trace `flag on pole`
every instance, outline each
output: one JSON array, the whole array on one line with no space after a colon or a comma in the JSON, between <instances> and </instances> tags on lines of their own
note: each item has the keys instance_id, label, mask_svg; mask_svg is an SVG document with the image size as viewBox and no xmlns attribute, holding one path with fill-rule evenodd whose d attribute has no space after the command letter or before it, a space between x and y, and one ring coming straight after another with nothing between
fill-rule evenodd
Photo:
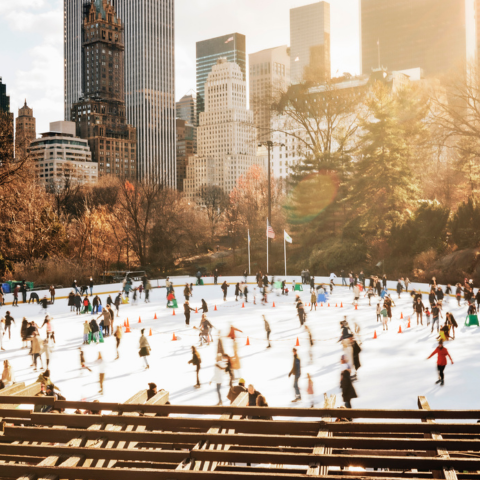
<instances>
[{"instance_id":1,"label":"flag on pole","mask_svg":"<svg viewBox=\"0 0 480 480\"><path fill-rule=\"evenodd\" d=\"M284 238L286 242L291 243L292 243L292 239L286 231L284 231Z\"/></svg>"},{"instance_id":2,"label":"flag on pole","mask_svg":"<svg viewBox=\"0 0 480 480\"><path fill-rule=\"evenodd\" d=\"M250 246L251 239L249 234L249 230L248 232L248 243Z\"/></svg>"},{"instance_id":3,"label":"flag on pole","mask_svg":"<svg viewBox=\"0 0 480 480\"><path fill-rule=\"evenodd\" d=\"M268 220L267 221L267 228L266 235L267 233L267 238L270 238L275 239L275 233Z\"/></svg>"},{"instance_id":4,"label":"flag on pole","mask_svg":"<svg viewBox=\"0 0 480 480\"><path fill-rule=\"evenodd\" d=\"M225 41L225 44L230 43L228 42L234 41L234 37L230 37L229 39Z\"/></svg>"}]
</instances>

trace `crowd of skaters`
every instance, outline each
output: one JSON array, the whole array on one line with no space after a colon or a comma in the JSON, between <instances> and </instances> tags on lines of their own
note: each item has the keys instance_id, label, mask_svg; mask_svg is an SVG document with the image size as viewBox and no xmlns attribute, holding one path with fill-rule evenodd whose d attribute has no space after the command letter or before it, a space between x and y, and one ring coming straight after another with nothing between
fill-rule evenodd
<instances>
[{"instance_id":1,"label":"crowd of skaters","mask_svg":"<svg viewBox=\"0 0 480 480\"><path fill-rule=\"evenodd\" d=\"M458 283L454 290L448 284L445 290L432 278L428 300L430 308L424 306L421 291L409 290L410 280L400 278L396 289L399 299L404 291L412 295L413 311L417 318L417 324L423 325L423 314L428 327L432 322L432 333L436 325L439 335L439 345L428 359L437 354L438 382L444 386L444 372L448 357L452 360L443 342L455 339L455 329L458 325L451 312L446 312L444 325L440 328L439 318L443 319L442 310L453 290L459 306L464 299L469 314L475 314L480 306L480 289L475 294L473 282L466 279L463 284ZM117 359L123 330L119 324L114 331L115 313L119 316L119 307L132 292L134 303L145 291L145 302L149 301L148 294L151 288L150 282L143 281L139 287L133 287L131 282L125 281L123 287L114 300L109 295L104 309L99 295L93 296L93 280L90 281L90 297L86 286L80 287L74 282L68 298L68 305L72 311L100 314L84 324L83 343L100 343L102 337L114 336L116 340ZM367 278L361 271L358 275L349 272L348 277L341 271L342 285L352 289L354 294L353 304L358 305L362 290L370 303L377 295L384 301L377 304L377 321L382 321L385 330L392 318L392 306L396 305L387 290L387 278L375 276ZM359 355L361 351L359 338L355 336L356 328L352 332L346 319L341 324L342 335L340 339L342 346L340 386L346 408L351 408L351 401L357 396L353 385L360 367ZM21 328L22 348L30 348L29 353L32 357L32 366L36 371L38 360L44 370L43 354L45 358L47 378L52 346L55 342L52 318L47 314L41 327L23 318ZM230 356L224 352L221 336L218 341L214 374L210 382L216 384L219 404L223 404L221 389L224 378L228 374L230 389L226 397L232 402L233 392L244 386L244 381L233 385L241 367L234 333L242 331L231 325L227 337L233 341L234 355ZM258 271L252 296L255 304L257 291L261 294L262 305L268 304L268 293L279 283ZM199 346L211 345L213 337L211 333L214 327L207 317L208 305L202 298L202 317L199 326L194 328L199 330ZM301 274L302 284L310 285L311 309L316 308L318 295L324 294L328 288L323 284L316 286L314 277L306 270ZM302 372L300 356L294 348L292 368L288 374L294 378L293 386L295 397L292 402L301 401L299 381ZM8 310L0 322L0 348L5 351L1 341L7 333L10 339L12 326L16 322ZM300 324L308 332L311 348L314 342L307 323L304 303L298 294L295 299ZM235 283L235 301L248 301L249 292L246 271L244 281ZM197 347L192 345L192 358L188 363L194 365L196 372L195 388L200 388L201 357ZM149 369L148 358L151 348L142 328L139 343L139 354L145 363L145 368ZM189 306L189 300L193 293L193 285L187 283L184 288L184 309L186 326L190 324L190 312L195 310ZM12 366L5 360L0 389L14 382ZM98 367L100 389L99 393L103 394L103 384L105 377L105 363L100 352L95 363ZM313 380L307 373L308 385L307 392L314 406ZM269 323L263 314L268 347L271 348L270 338L271 330ZM80 369L92 370L86 365L83 351L80 346ZM229 285L225 280L220 287L226 302ZM175 294L173 285L167 277L167 297ZM281 295L289 295L285 280L280 280ZM337 277L333 272L330 276L329 288L332 293ZM19 291L26 304L26 290L17 285L17 301ZM266 399L258 393L254 402L259 398L260 406L267 406ZM40 340L40 329L46 327L46 339ZM50 300L47 305L55 302L55 292L52 286ZM247 389L250 395L257 393L251 384ZM1 299L4 303L3 290Z\"/></svg>"}]
</instances>

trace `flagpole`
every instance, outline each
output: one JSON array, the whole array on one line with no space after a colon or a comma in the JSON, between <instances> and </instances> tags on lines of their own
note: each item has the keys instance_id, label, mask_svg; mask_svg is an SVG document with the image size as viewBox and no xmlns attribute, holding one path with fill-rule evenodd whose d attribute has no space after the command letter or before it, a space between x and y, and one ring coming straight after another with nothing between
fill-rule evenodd
<instances>
[{"instance_id":1,"label":"flagpole","mask_svg":"<svg viewBox=\"0 0 480 480\"><path fill-rule=\"evenodd\" d=\"M266 229L267 237L267 272L266 272L268 276L269 270L269 248L268 250L269 245L268 228L268 217L267 219L267 231Z\"/></svg>"},{"instance_id":2,"label":"flagpole","mask_svg":"<svg viewBox=\"0 0 480 480\"><path fill-rule=\"evenodd\" d=\"M249 275L251 274L250 263L250 242L249 229L248 231L248 259L249 271Z\"/></svg>"},{"instance_id":3,"label":"flagpole","mask_svg":"<svg viewBox=\"0 0 480 480\"><path fill-rule=\"evenodd\" d=\"M284 234L284 252L285 268L285 277L287 276L287 272L286 255L286 244L285 231Z\"/></svg>"}]
</instances>

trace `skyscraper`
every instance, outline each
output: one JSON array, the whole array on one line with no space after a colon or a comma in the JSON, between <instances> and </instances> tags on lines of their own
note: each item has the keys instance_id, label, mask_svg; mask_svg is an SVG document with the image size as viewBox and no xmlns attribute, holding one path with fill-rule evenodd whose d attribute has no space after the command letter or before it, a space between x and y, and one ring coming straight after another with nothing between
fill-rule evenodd
<instances>
[{"instance_id":1,"label":"skyscraper","mask_svg":"<svg viewBox=\"0 0 480 480\"><path fill-rule=\"evenodd\" d=\"M0 77L0 114L2 115L1 122L2 130L5 129L2 135L0 135L0 164L5 161L9 161L13 159L14 155L14 148L13 141L14 143L13 122L13 113L10 112L10 98L7 94L6 85L2 81L2 77Z\"/></svg>"},{"instance_id":2,"label":"skyscraper","mask_svg":"<svg viewBox=\"0 0 480 480\"><path fill-rule=\"evenodd\" d=\"M253 120L253 112L247 109L247 100L246 83L241 67L220 57L212 70L205 85L205 112L200 113L200 123L198 129L198 154L190 158L186 167L186 177L184 181L184 189L186 196L193 199L201 186L218 186L228 193L234 188L239 177L246 174L250 167L260 163L256 155L257 148L256 131Z\"/></svg>"},{"instance_id":3,"label":"skyscraper","mask_svg":"<svg viewBox=\"0 0 480 480\"><path fill-rule=\"evenodd\" d=\"M174 187L176 179L175 164L175 96L174 47L174 0L110 0L124 26L125 52L125 85L127 122L137 128L137 170L139 178L155 178L167 185ZM65 116L69 118L71 105L81 97L81 35L83 12L86 5L90 4L92 0L64 0L65 33Z\"/></svg>"},{"instance_id":4,"label":"skyscraper","mask_svg":"<svg viewBox=\"0 0 480 480\"><path fill-rule=\"evenodd\" d=\"M176 118L184 120L191 124L195 126L197 121L196 106L196 97L194 93L183 95L183 97L176 103Z\"/></svg>"},{"instance_id":5,"label":"skyscraper","mask_svg":"<svg viewBox=\"0 0 480 480\"><path fill-rule=\"evenodd\" d=\"M137 149L135 128L127 124L124 87L125 80L123 26L109 0L95 0L86 8L83 26L82 67L82 83L83 97L72 106L71 120L76 123L76 133L80 138L88 140L92 155L92 160L97 163L100 176L109 174L126 178L136 179Z\"/></svg>"},{"instance_id":6,"label":"skyscraper","mask_svg":"<svg viewBox=\"0 0 480 480\"><path fill-rule=\"evenodd\" d=\"M361 61L363 73L367 74L373 70L382 67L392 70L404 70L418 67L422 68L426 76L443 74L468 62L468 49L474 50L474 45L469 46L469 42L474 43L474 15L468 17L472 24L472 38L467 38L466 0L361 0Z\"/></svg>"},{"instance_id":7,"label":"skyscraper","mask_svg":"<svg viewBox=\"0 0 480 480\"><path fill-rule=\"evenodd\" d=\"M176 123L176 157L177 167L177 191L183 191L184 187L184 180L186 177L186 169L190 157L196 153L196 127L181 118L177 118Z\"/></svg>"},{"instance_id":8,"label":"skyscraper","mask_svg":"<svg viewBox=\"0 0 480 480\"><path fill-rule=\"evenodd\" d=\"M290 10L290 33L291 55L291 80L293 84L299 83L307 79L311 81L320 83L331 77L330 40L330 4L324 1L323 1L295 8Z\"/></svg>"},{"instance_id":9,"label":"skyscraper","mask_svg":"<svg viewBox=\"0 0 480 480\"><path fill-rule=\"evenodd\" d=\"M6 113L10 113L10 97L7 95L6 84L3 83L2 78L1 76L0 78L0 111Z\"/></svg>"},{"instance_id":10,"label":"skyscraper","mask_svg":"<svg viewBox=\"0 0 480 480\"><path fill-rule=\"evenodd\" d=\"M19 109L15 127L15 140L16 156L26 156L28 148L30 147L30 143L36 138L36 120L33 114L33 110L27 106L26 99L24 105L24 106Z\"/></svg>"},{"instance_id":11,"label":"skyscraper","mask_svg":"<svg viewBox=\"0 0 480 480\"><path fill-rule=\"evenodd\" d=\"M217 60L224 57L229 62L234 62L239 66L243 76L243 80L247 80L246 73L246 39L244 35L238 33L234 33L219 37L198 42L196 45L196 77L197 99L197 126L200 113L205 111L205 84L213 66L217 64Z\"/></svg>"},{"instance_id":12,"label":"skyscraper","mask_svg":"<svg viewBox=\"0 0 480 480\"><path fill-rule=\"evenodd\" d=\"M171 187L176 186L175 115L175 79L174 56L174 0L113 0L113 4L125 28L125 53L127 121L137 129L138 160L138 174L140 178L155 179Z\"/></svg>"},{"instance_id":13,"label":"skyscraper","mask_svg":"<svg viewBox=\"0 0 480 480\"><path fill-rule=\"evenodd\" d=\"M259 141L270 140L271 120L272 116L271 105L278 97L279 94L288 87L290 80L290 49L286 46L280 46L255 53L249 55L249 84L250 106L253 112Z\"/></svg>"}]
</instances>

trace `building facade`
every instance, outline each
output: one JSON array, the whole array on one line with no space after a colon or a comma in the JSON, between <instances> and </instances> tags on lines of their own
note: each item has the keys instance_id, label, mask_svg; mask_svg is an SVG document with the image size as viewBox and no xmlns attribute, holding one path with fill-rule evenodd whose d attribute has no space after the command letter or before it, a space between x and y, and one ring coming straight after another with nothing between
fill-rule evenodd
<instances>
[{"instance_id":1,"label":"building facade","mask_svg":"<svg viewBox=\"0 0 480 480\"><path fill-rule=\"evenodd\" d=\"M183 96L176 104L176 118L184 120L194 126L197 126L196 98L195 93L191 93Z\"/></svg>"},{"instance_id":2,"label":"building facade","mask_svg":"<svg viewBox=\"0 0 480 480\"><path fill-rule=\"evenodd\" d=\"M15 121L15 144L16 156L25 157L27 154L30 144L36 137L36 120L33 114L33 109L29 108L25 99L24 106L18 110L18 115Z\"/></svg>"},{"instance_id":3,"label":"building facade","mask_svg":"<svg viewBox=\"0 0 480 480\"><path fill-rule=\"evenodd\" d=\"M320 83L331 77L330 36L330 4L324 1L315 3L295 8L290 10L290 34L291 56L291 80L293 84L300 83L305 80Z\"/></svg>"},{"instance_id":4,"label":"building facade","mask_svg":"<svg viewBox=\"0 0 480 480\"><path fill-rule=\"evenodd\" d=\"M92 161L98 163L99 176L110 175L133 179L137 179L137 149L135 128L127 124L124 87L124 56L123 25L116 15L113 7L108 0L96 0L89 5L85 13L83 29L82 64L82 89L84 94L80 101L73 104L71 114L71 120L76 123L77 134L80 138L88 140L92 155Z\"/></svg>"},{"instance_id":5,"label":"building facade","mask_svg":"<svg viewBox=\"0 0 480 480\"><path fill-rule=\"evenodd\" d=\"M197 126L199 123L199 117L201 113L205 111L205 84L210 73L213 67L217 64L217 60L221 58L226 58L228 62L236 63L240 68L243 75L243 80L247 80L246 73L246 37L238 33L234 33L219 37L197 42L196 47L196 78L197 100Z\"/></svg>"},{"instance_id":6,"label":"building facade","mask_svg":"<svg viewBox=\"0 0 480 480\"><path fill-rule=\"evenodd\" d=\"M189 158L193 156L196 152L196 127L184 120L177 117L176 124L176 150L177 172L177 183L176 187L178 191L183 191L184 187L184 180L186 177L186 168L188 164Z\"/></svg>"},{"instance_id":7,"label":"building facade","mask_svg":"<svg viewBox=\"0 0 480 480\"><path fill-rule=\"evenodd\" d=\"M4 84L0 76L0 113L5 115L5 121L8 122L8 132L5 138L3 135L0 139L0 164L7 160L12 160L14 157L14 136L13 121L14 123L13 113L10 112L10 98L7 94L6 84Z\"/></svg>"},{"instance_id":8,"label":"building facade","mask_svg":"<svg viewBox=\"0 0 480 480\"><path fill-rule=\"evenodd\" d=\"M176 181L175 164L175 101L174 42L174 0L110 0L124 27L125 57L125 85L127 122L137 129L137 173L139 178L153 178L173 187ZM80 100L83 94L81 82L82 60L82 31L85 8L89 6L92 0L64 0L65 76L65 118L69 119L72 105Z\"/></svg>"},{"instance_id":9,"label":"building facade","mask_svg":"<svg viewBox=\"0 0 480 480\"><path fill-rule=\"evenodd\" d=\"M383 68L390 70L404 70L418 67L422 68L426 76L442 75L460 67L464 69L469 58L469 51L475 52L474 23L474 15L466 15L466 3L471 0L361 0L360 12L361 16L361 64L363 73L368 74L374 69ZM471 24L467 29L467 19Z\"/></svg>"},{"instance_id":10,"label":"building facade","mask_svg":"<svg viewBox=\"0 0 480 480\"><path fill-rule=\"evenodd\" d=\"M77 185L92 185L98 182L98 165L92 161L90 149L87 140L76 137L75 133L76 129L75 123L66 121L50 122L50 132L43 133L40 138L32 141L29 151L31 157L34 162L35 174L38 182L50 189L60 188L67 182Z\"/></svg>"},{"instance_id":11,"label":"building facade","mask_svg":"<svg viewBox=\"0 0 480 480\"><path fill-rule=\"evenodd\" d=\"M236 64L220 57L212 70L205 85L205 112L200 113L200 123L198 129L198 154L190 159L186 168L186 177L184 181L184 191L188 198L194 199L201 186L218 186L228 193L234 188L239 177L245 174L251 166L259 163L256 154L257 146L253 112L247 109L247 91L243 73L240 67Z\"/></svg>"},{"instance_id":12,"label":"building facade","mask_svg":"<svg viewBox=\"0 0 480 480\"><path fill-rule=\"evenodd\" d=\"M171 187L176 187L175 108L174 29L175 21L174 0L112 0L113 5L125 28L125 83L127 114L127 121L137 129L138 164L137 170L139 179L153 179Z\"/></svg>"},{"instance_id":13,"label":"building facade","mask_svg":"<svg viewBox=\"0 0 480 480\"><path fill-rule=\"evenodd\" d=\"M254 114L254 119L257 130L257 141L263 141L270 140L272 114L271 109L271 105L288 86L290 83L290 49L286 46L282 46L265 50L249 55L249 85L250 107Z\"/></svg>"}]
</instances>

